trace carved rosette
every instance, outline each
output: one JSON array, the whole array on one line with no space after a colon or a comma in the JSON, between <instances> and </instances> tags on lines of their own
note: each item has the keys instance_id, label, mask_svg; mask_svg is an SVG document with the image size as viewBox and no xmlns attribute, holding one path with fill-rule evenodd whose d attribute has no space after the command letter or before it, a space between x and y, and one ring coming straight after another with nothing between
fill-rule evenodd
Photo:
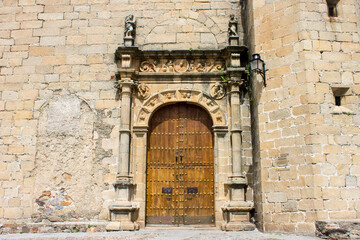
<instances>
[{"instance_id":1,"label":"carved rosette","mask_svg":"<svg viewBox=\"0 0 360 240\"><path fill-rule=\"evenodd\" d=\"M213 98L217 100L221 99L225 96L226 92L226 90L223 84L217 83L213 85L212 85L210 89L210 94L212 97Z\"/></svg>"},{"instance_id":2,"label":"carved rosette","mask_svg":"<svg viewBox=\"0 0 360 240\"><path fill-rule=\"evenodd\" d=\"M169 59L155 60L149 59L141 62L140 65L139 72L176 72L180 73L189 72L220 72L224 71L225 67L225 62L220 59L199 59L195 60L179 59L173 60Z\"/></svg>"},{"instance_id":3,"label":"carved rosette","mask_svg":"<svg viewBox=\"0 0 360 240\"><path fill-rule=\"evenodd\" d=\"M142 83L138 85L137 86L137 94L138 98L143 99L147 99L150 95L150 90L149 86L143 83Z\"/></svg>"}]
</instances>

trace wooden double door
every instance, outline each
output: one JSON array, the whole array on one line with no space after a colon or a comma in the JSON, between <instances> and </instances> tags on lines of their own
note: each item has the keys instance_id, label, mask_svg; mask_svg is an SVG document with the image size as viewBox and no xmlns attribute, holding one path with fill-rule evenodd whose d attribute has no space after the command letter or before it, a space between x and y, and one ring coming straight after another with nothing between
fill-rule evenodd
<instances>
[{"instance_id":1,"label":"wooden double door","mask_svg":"<svg viewBox=\"0 0 360 240\"><path fill-rule=\"evenodd\" d=\"M213 135L211 129L212 125L212 121L208 113L200 107L184 103L177 103L177 104L166 106L158 110L151 119L149 132L147 156L146 215L146 224L164 224L181 225L204 224L214 224L214 166Z\"/></svg>"}]
</instances>

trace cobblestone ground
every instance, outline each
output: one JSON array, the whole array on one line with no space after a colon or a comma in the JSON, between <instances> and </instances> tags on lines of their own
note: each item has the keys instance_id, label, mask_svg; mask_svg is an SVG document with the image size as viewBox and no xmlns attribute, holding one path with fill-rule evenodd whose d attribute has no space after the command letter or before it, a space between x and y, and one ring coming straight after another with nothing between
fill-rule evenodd
<instances>
[{"instance_id":1,"label":"cobblestone ground","mask_svg":"<svg viewBox=\"0 0 360 240\"><path fill-rule=\"evenodd\" d=\"M235 239L248 240L281 240L285 239L296 240L311 240L320 239L313 236L306 236L290 234L270 233L262 233L256 230L255 231L241 232L226 232L218 230L198 230L188 229L174 230L152 229L139 230L141 231L131 232L124 231L122 232L109 232L87 233L53 233L31 234L13 234L0 236L0 239L18 240L28 240L32 239L43 240L47 239L58 240L99 240L116 240L120 239L123 240L130 239L141 240L148 239L163 240L167 239L172 240L198 239L209 240L220 239L231 240Z\"/></svg>"}]
</instances>

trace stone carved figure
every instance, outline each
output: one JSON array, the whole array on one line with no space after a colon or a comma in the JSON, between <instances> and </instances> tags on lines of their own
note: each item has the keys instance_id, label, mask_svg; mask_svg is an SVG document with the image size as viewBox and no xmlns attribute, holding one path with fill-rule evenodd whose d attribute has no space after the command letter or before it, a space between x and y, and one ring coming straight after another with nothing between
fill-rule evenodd
<instances>
[{"instance_id":1,"label":"stone carved figure","mask_svg":"<svg viewBox=\"0 0 360 240\"><path fill-rule=\"evenodd\" d=\"M238 37L237 29L238 23L237 18L235 18L234 14L231 14L230 17L229 28L228 33L229 31L229 37Z\"/></svg>"},{"instance_id":2,"label":"stone carved figure","mask_svg":"<svg viewBox=\"0 0 360 240\"><path fill-rule=\"evenodd\" d=\"M137 86L138 93L137 91L137 93L139 98L143 99L147 99L150 95L150 89L146 84L142 83Z\"/></svg>"},{"instance_id":3,"label":"stone carved figure","mask_svg":"<svg viewBox=\"0 0 360 240\"><path fill-rule=\"evenodd\" d=\"M189 67L189 63L185 60L183 59L179 59L174 62L174 68L175 72L185 72L187 71Z\"/></svg>"},{"instance_id":4,"label":"stone carved figure","mask_svg":"<svg viewBox=\"0 0 360 240\"><path fill-rule=\"evenodd\" d=\"M134 39L135 37L135 31L136 21L135 17L131 14L125 18L125 32L124 37L126 38L130 38Z\"/></svg>"},{"instance_id":5,"label":"stone carved figure","mask_svg":"<svg viewBox=\"0 0 360 240\"><path fill-rule=\"evenodd\" d=\"M225 89L223 85L219 83L217 83L211 87L211 91L210 94L213 98L217 100L222 99L225 95Z\"/></svg>"},{"instance_id":6,"label":"stone carved figure","mask_svg":"<svg viewBox=\"0 0 360 240\"><path fill-rule=\"evenodd\" d=\"M135 40L135 34L136 20L134 16L132 15L130 15L125 18L124 41L124 43L126 47L134 46Z\"/></svg>"}]
</instances>

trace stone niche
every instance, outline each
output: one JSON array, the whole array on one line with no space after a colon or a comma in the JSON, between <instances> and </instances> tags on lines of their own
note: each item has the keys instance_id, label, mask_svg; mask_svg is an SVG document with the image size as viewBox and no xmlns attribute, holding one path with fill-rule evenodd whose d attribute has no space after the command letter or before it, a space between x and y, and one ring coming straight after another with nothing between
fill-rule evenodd
<instances>
[{"instance_id":1,"label":"stone niche","mask_svg":"<svg viewBox=\"0 0 360 240\"><path fill-rule=\"evenodd\" d=\"M39 119L36 162L35 165L35 171L34 212L33 217L38 221L45 219L52 221L59 221L87 219L92 219L97 218L102 209L102 201L101 193L104 187L103 178L104 170L99 163L96 162L94 157L94 123L96 119L96 115L86 102L74 95L61 95L53 98L43 105Z\"/></svg>"}]
</instances>

